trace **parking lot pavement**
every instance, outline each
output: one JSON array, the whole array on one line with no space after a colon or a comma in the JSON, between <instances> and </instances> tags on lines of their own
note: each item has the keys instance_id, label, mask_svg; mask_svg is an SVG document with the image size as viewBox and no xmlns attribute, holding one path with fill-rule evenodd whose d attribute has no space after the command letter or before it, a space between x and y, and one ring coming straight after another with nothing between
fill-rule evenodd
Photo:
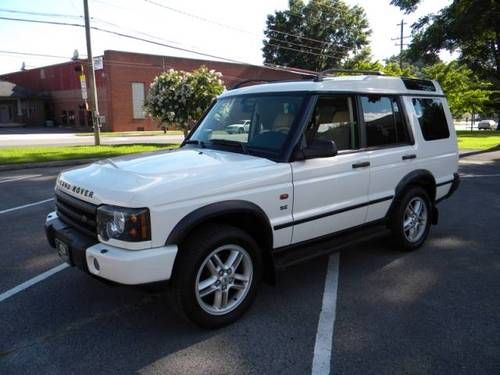
<instances>
[{"instance_id":1,"label":"parking lot pavement","mask_svg":"<svg viewBox=\"0 0 500 375\"><path fill-rule=\"evenodd\" d=\"M181 320L172 313L165 295L136 288L105 285L72 268L66 268L0 303L0 374L36 373L184 373L303 374L311 372L319 317L321 312L328 258L323 257L280 272L277 286L263 286L253 307L240 321L228 327L214 331L200 330ZM337 306L331 367L333 373L359 374L380 373L500 373L500 299L497 294L500 287L500 233L496 230L500 205L500 152L467 157L461 163L462 186L452 198L440 204L440 224L433 227L428 243L416 253L400 253L387 246L387 238L341 252ZM0 294L29 279L61 263L45 241L42 222L53 203L48 202L0 215ZM51 197L57 169L53 168L0 173L0 211Z\"/></svg>"}]
</instances>

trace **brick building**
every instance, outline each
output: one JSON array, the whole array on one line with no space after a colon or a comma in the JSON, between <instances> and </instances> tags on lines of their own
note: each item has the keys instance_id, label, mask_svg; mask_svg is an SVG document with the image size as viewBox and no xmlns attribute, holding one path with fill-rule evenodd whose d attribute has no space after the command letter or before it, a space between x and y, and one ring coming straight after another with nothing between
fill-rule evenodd
<instances>
[{"instance_id":1,"label":"brick building","mask_svg":"<svg viewBox=\"0 0 500 375\"><path fill-rule=\"evenodd\" d=\"M0 80L0 126L12 126L18 124L36 125L44 122L45 118L45 109L47 102L43 96L33 91L11 82Z\"/></svg>"},{"instance_id":2,"label":"brick building","mask_svg":"<svg viewBox=\"0 0 500 375\"><path fill-rule=\"evenodd\" d=\"M145 115L142 108L149 85L158 74L171 68L178 70L191 71L203 65L222 73L226 87L230 87L239 82L250 80L300 79L312 75L308 71L259 66L168 56L162 56L107 50L98 59L95 70L100 113L103 117L103 130L115 131L138 130L157 130L159 125ZM0 79L9 81L41 94L48 99L45 109L46 120L52 120L57 125L77 127L90 126L90 120L81 96L78 68L82 65L87 72L87 64L82 59L59 64L1 75Z\"/></svg>"}]
</instances>

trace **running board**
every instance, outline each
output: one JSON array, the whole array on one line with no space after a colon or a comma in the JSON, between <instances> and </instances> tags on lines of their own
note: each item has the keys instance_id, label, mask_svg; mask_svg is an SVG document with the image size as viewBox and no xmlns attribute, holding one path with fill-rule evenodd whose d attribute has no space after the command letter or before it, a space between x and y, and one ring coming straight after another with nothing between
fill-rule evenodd
<instances>
[{"instance_id":1,"label":"running board","mask_svg":"<svg viewBox=\"0 0 500 375\"><path fill-rule=\"evenodd\" d=\"M283 268L305 261L321 256L330 254L341 250L345 248L360 244L372 239L388 235L390 234L390 230L388 229L384 220L377 220L377 221L341 231L322 237L275 249L273 255L274 264L277 269Z\"/></svg>"}]
</instances>

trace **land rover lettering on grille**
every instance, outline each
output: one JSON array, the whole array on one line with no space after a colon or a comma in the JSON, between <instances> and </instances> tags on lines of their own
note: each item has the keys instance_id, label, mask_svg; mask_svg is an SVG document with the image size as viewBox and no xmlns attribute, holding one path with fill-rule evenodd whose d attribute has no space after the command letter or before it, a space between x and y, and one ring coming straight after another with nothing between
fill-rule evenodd
<instances>
[{"instance_id":1,"label":"land rover lettering on grille","mask_svg":"<svg viewBox=\"0 0 500 375\"><path fill-rule=\"evenodd\" d=\"M58 185L61 187L66 190L68 190L80 195L91 198L93 198L94 192L84 188L74 185L72 185L60 179L59 178Z\"/></svg>"}]
</instances>

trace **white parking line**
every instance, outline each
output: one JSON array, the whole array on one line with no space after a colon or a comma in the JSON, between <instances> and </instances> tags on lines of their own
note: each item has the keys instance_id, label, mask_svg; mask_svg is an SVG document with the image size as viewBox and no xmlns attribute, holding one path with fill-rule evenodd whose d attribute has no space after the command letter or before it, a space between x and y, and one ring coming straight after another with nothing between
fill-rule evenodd
<instances>
[{"instance_id":1,"label":"white parking line","mask_svg":"<svg viewBox=\"0 0 500 375\"><path fill-rule=\"evenodd\" d=\"M43 280L68 267L69 264L63 263L25 282L1 294L0 295L0 302L1 302L18 293Z\"/></svg>"},{"instance_id":2,"label":"white parking line","mask_svg":"<svg viewBox=\"0 0 500 375\"><path fill-rule=\"evenodd\" d=\"M7 209L3 210L0 211L0 214L3 214L14 211L29 207L39 205L44 203L49 202L54 200L54 198L50 198L44 200L35 202L28 204Z\"/></svg>"},{"instance_id":3,"label":"white parking line","mask_svg":"<svg viewBox=\"0 0 500 375\"><path fill-rule=\"evenodd\" d=\"M1 180L0 179L0 184L5 183L18 181L31 178L39 177L43 176L40 174L36 174L38 175L26 175L13 177L9 177L5 179Z\"/></svg>"},{"instance_id":4,"label":"white parking line","mask_svg":"<svg viewBox=\"0 0 500 375\"><path fill-rule=\"evenodd\" d=\"M336 313L336 307L338 283L339 265L339 253L334 253L329 259L321 309L316 337L312 367L312 375L326 375L330 374L334 328Z\"/></svg>"}]
</instances>

